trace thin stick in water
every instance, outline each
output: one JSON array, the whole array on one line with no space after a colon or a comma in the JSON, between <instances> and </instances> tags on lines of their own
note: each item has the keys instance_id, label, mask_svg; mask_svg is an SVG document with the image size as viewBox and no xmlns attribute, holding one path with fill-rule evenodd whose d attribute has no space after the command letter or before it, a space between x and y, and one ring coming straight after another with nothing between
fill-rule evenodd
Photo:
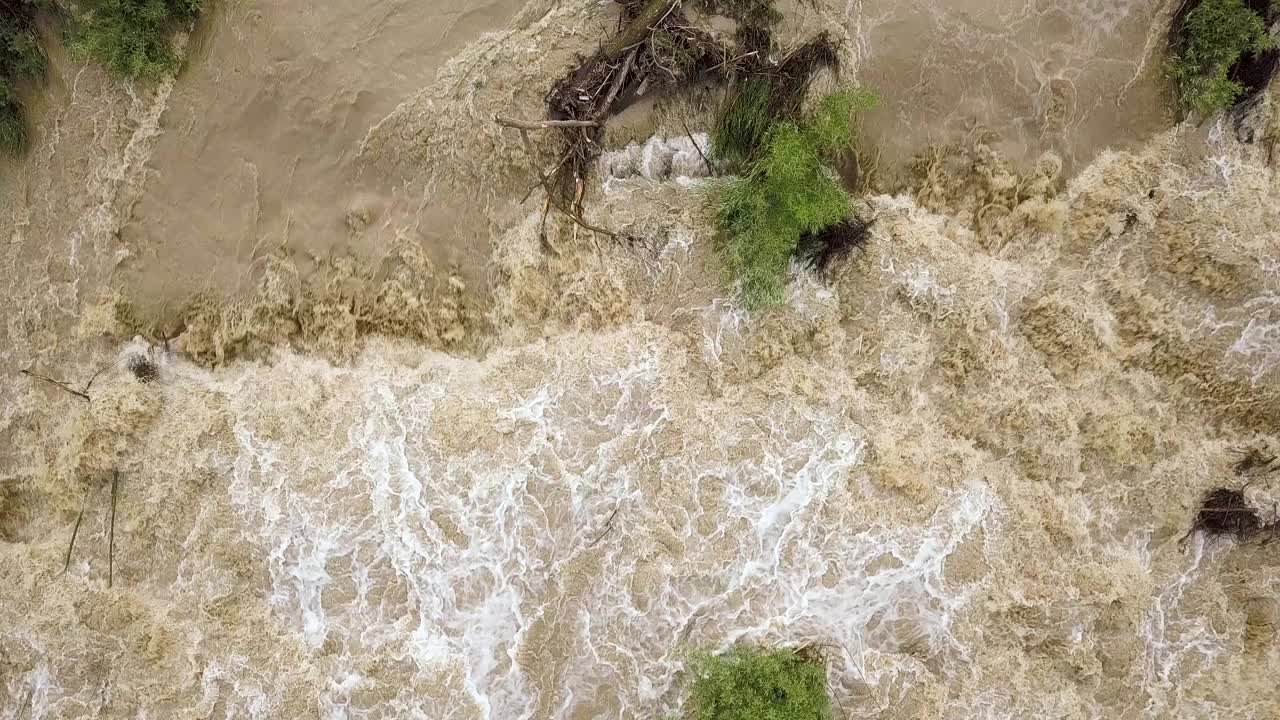
<instances>
[{"instance_id":1,"label":"thin stick in water","mask_svg":"<svg viewBox=\"0 0 1280 720\"><path fill-rule=\"evenodd\" d=\"M611 531L613 526L612 523L621 505L617 505L613 510L607 519L604 528L591 542L587 547L588 550L593 547L607 534Z\"/></svg>"},{"instance_id":2,"label":"thin stick in water","mask_svg":"<svg viewBox=\"0 0 1280 720\"><path fill-rule=\"evenodd\" d=\"M42 380L55 385L68 392L87 401L91 400L90 396L83 392L78 391L72 388L69 384L31 371L23 368L20 373L27 376Z\"/></svg>"},{"instance_id":3,"label":"thin stick in water","mask_svg":"<svg viewBox=\"0 0 1280 720\"><path fill-rule=\"evenodd\" d=\"M685 131L688 138L706 165L710 174L715 175L719 174L716 167L695 140L686 122L681 117L681 123Z\"/></svg>"},{"instance_id":4,"label":"thin stick in water","mask_svg":"<svg viewBox=\"0 0 1280 720\"><path fill-rule=\"evenodd\" d=\"M74 526L73 531L66 554L63 573L65 574L68 570L73 551L74 546L83 517L84 507L84 500L82 500L81 507ZM88 494L86 490L86 499Z\"/></svg>"},{"instance_id":5,"label":"thin stick in water","mask_svg":"<svg viewBox=\"0 0 1280 720\"><path fill-rule=\"evenodd\" d=\"M586 128L597 127L601 124L594 120L546 120L530 121L508 118L496 114L494 118L497 123L504 126L524 130L537 130L563 127L578 128Z\"/></svg>"},{"instance_id":6,"label":"thin stick in water","mask_svg":"<svg viewBox=\"0 0 1280 720\"><path fill-rule=\"evenodd\" d=\"M113 578L114 535L114 530L116 510L116 503L119 474L118 470L114 472L111 491L111 508L109 538L109 563L108 588L112 588Z\"/></svg>"}]
</instances>

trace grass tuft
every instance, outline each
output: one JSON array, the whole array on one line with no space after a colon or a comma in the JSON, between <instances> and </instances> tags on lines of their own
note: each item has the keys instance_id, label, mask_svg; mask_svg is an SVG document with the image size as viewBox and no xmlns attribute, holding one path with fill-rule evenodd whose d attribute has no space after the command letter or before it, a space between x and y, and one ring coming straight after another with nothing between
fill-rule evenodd
<instances>
[{"instance_id":1,"label":"grass tuft","mask_svg":"<svg viewBox=\"0 0 1280 720\"><path fill-rule=\"evenodd\" d=\"M749 647L737 647L720 656L702 655L695 658L692 664L694 675L690 698L692 720L828 720L831 716L830 701L826 687L825 669L821 662L804 654L789 650L771 650Z\"/></svg>"},{"instance_id":2,"label":"grass tuft","mask_svg":"<svg viewBox=\"0 0 1280 720\"><path fill-rule=\"evenodd\" d=\"M202 0L84 0L81 4L83 11L71 34L71 48L79 55L95 59L123 76L155 79L175 71L178 65L178 58L173 49L171 37L174 31L195 20L201 10Z\"/></svg>"},{"instance_id":3,"label":"grass tuft","mask_svg":"<svg viewBox=\"0 0 1280 720\"><path fill-rule=\"evenodd\" d=\"M1255 54L1275 47L1275 40L1268 34L1262 17L1248 7L1243 0L1203 0L1184 18L1174 57L1169 64L1169 75L1177 83L1182 106L1206 118L1233 105L1243 92L1243 86L1230 78L1230 70L1246 53Z\"/></svg>"},{"instance_id":4,"label":"grass tuft","mask_svg":"<svg viewBox=\"0 0 1280 720\"><path fill-rule=\"evenodd\" d=\"M719 164L725 168L740 169L763 143L766 134L774 121L771 111L773 90L771 83L766 78L747 78L730 98L719 116L711 134L711 149Z\"/></svg>"}]
</instances>

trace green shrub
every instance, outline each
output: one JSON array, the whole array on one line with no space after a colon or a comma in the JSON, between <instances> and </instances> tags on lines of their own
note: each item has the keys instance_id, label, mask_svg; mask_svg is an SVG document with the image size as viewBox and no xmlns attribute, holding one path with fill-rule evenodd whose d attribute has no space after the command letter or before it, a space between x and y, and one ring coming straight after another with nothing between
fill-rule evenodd
<instances>
[{"instance_id":1,"label":"green shrub","mask_svg":"<svg viewBox=\"0 0 1280 720\"><path fill-rule=\"evenodd\" d=\"M826 687L825 667L816 660L791 650L769 650L740 646L720 656L703 655L695 658L692 665L694 675L687 715L692 720L827 720L831 717L830 702Z\"/></svg>"},{"instance_id":2,"label":"green shrub","mask_svg":"<svg viewBox=\"0 0 1280 720\"><path fill-rule=\"evenodd\" d=\"M1274 47L1275 41L1267 32L1262 18L1246 6L1242 0L1203 0L1184 20L1178 50L1169 64L1169 75L1177 83L1181 104L1205 118L1232 105L1244 89L1229 78L1230 69L1246 53L1257 53Z\"/></svg>"},{"instance_id":3,"label":"green shrub","mask_svg":"<svg viewBox=\"0 0 1280 720\"><path fill-rule=\"evenodd\" d=\"M9 104L0 104L0 153L11 156L18 156L26 149L27 135L25 123L20 106Z\"/></svg>"},{"instance_id":4,"label":"green shrub","mask_svg":"<svg viewBox=\"0 0 1280 720\"><path fill-rule=\"evenodd\" d=\"M814 115L802 123L779 122L766 129L753 154L739 162L746 168L742 176L724 181L718 187L718 222L724 234L721 248L730 281L737 283L745 306L754 309L779 303L783 299L788 265L802 237L847 219L850 213L850 196L824 164L824 158L847 147L852 138L852 112L874 106L874 95L857 89L824 98ZM719 127L734 127L734 143L760 131L754 114L748 122L722 122ZM721 139L718 152L723 153L728 146Z\"/></svg>"},{"instance_id":5,"label":"green shrub","mask_svg":"<svg viewBox=\"0 0 1280 720\"><path fill-rule=\"evenodd\" d=\"M0 152L10 155L18 155L25 149L27 136L22 103L17 93L17 84L24 80L37 80L45 76L46 62L33 20L37 4L29 0L5 0L0 5Z\"/></svg>"},{"instance_id":6,"label":"green shrub","mask_svg":"<svg viewBox=\"0 0 1280 720\"><path fill-rule=\"evenodd\" d=\"M71 48L79 54L97 60L119 74L130 77L157 78L176 70L178 59L173 50L171 38L173 32L196 18L200 12L202 0L80 0L80 17L71 34Z\"/></svg>"}]
</instances>

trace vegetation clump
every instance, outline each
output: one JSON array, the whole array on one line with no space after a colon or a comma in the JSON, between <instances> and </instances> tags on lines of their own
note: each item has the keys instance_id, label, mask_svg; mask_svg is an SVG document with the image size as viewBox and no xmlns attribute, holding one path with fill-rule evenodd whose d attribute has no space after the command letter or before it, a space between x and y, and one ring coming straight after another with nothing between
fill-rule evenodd
<instances>
[{"instance_id":1,"label":"vegetation clump","mask_svg":"<svg viewBox=\"0 0 1280 720\"><path fill-rule=\"evenodd\" d=\"M139 381L143 383L150 383L158 380L160 375L158 366L153 359L145 355L133 355L128 359L126 367L131 374Z\"/></svg>"},{"instance_id":2,"label":"vegetation clump","mask_svg":"<svg viewBox=\"0 0 1280 720\"><path fill-rule=\"evenodd\" d=\"M702 655L695 658L692 667L694 677L690 695L688 716L693 720L828 720L831 716L830 699L827 692L825 668L820 660L809 653L791 650L773 650L751 647L739 647L719 656Z\"/></svg>"},{"instance_id":3,"label":"vegetation clump","mask_svg":"<svg viewBox=\"0 0 1280 720\"><path fill-rule=\"evenodd\" d=\"M1275 47L1275 40L1268 33L1263 17L1246 5L1245 0L1202 0L1182 17L1174 42L1174 56L1169 65L1169 74L1177 84L1181 103L1187 109L1207 117L1234 104L1244 91L1244 86L1230 76L1233 68L1247 54L1260 54Z\"/></svg>"},{"instance_id":4,"label":"vegetation clump","mask_svg":"<svg viewBox=\"0 0 1280 720\"><path fill-rule=\"evenodd\" d=\"M554 129L564 140L559 162L537 180L547 193L547 202L586 229L619 238L624 236L582 220L583 180L600 153L605 122L641 98L661 96L700 85L721 84L730 91L712 131L712 168L737 177L717 183L718 219L726 239L722 244L729 276L737 284L749 309L769 305L782 300L787 268L804 237L804 257L820 270L867 240L866 227L850 215L850 196L826 164L849 154L853 136L852 114L875 105L874 94L859 90L837 93L823 100L814 113L802 112L811 81L820 68L838 69L838 47L826 33L786 52L774 52L774 27L782 17L772 0L620 0L619 30L589 57L584 57L549 89L546 99L547 121L527 122L495 117L499 124L519 130L527 146L530 129ZM689 19L688 8L737 21L733 44Z\"/></svg>"},{"instance_id":5,"label":"vegetation clump","mask_svg":"<svg viewBox=\"0 0 1280 720\"><path fill-rule=\"evenodd\" d=\"M808 238L805 255L824 269L841 251L824 249L823 239L842 243L846 248L865 243L866 227L852 233L825 231L848 222L847 230L856 230L863 222L851 220L851 198L824 162L850 145L854 112L875 106L875 95L863 90L849 90L826 97L812 116L796 121L772 121L759 110L766 104L754 100L747 110L741 101L726 112L739 117L720 120L712 143L716 153L741 167L741 175L723 182L718 194L718 221L725 234L722 248L728 274L738 285L745 306L758 309L782 301L788 267L803 238Z\"/></svg>"},{"instance_id":6,"label":"vegetation clump","mask_svg":"<svg viewBox=\"0 0 1280 720\"><path fill-rule=\"evenodd\" d=\"M23 104L17 92L17 84L23 81L37 81L45 75L46 62L34 21L37 4L32 0L6 0L0 3L0 153L17 156L26 146L27 130L23 112Z\"/></svg>"},{"instance_id":7,"label":"vegetation clump","mask_svg":"<svg viewBox=\"0 0 1280 720\"><path fill-rule=\"evenodd\" d=\"M72 50L83 57L98 61L120 75L153 79L174 71L179 61L172 45L172 32L197 19L203 0L73 0L64 6L70 13L59 13L60 6L48 0L0 0L0 153L16 157L26 148L28 132L17 84L43 80L46 68L46 57L35 21L38 12L64 28Z\"/></svg>"},{"instance_id":8,"label":"vegetation clump","mask_svg":"<svg viewBox=\"0 0 1280 720\"><path fill-rule=\"evenodd\" d=\"M875 220L853 216L815 233L810 233L801 237L796 254L813 270L825 274L835 262L844 259L854 251L864 249L870 241L870 232Z\"/></svg>"},{"instance_id":9,"label":"vegetation clump","mask_svg":"<svg viewBox=\"0 0 1280 720\"><path fill-rule=\"evenodd\" d=\"M1188 535L1199 531L1211 536L1229 535L1233 537L1239 542L1248 541L1264 527L1258 511L1250 506L1242 490L1223 488L1215 488L1206 492L1201 501L1201 505Z\"/></svg>"},{"instance_id":10,"label":"vegetation clump","mask_svg":"<svg viewBox=\"0 0 1280 720\"><path fill-rule=\"evenodd\" d=\"M174 31L195 20L201 10L202 0L83 0L80 20L72 32L72 49L81 55L95 59L121 75L128 77L157 78L177 70L178 58L174 52L171 39Z\"/></svg>"}]
</instances>

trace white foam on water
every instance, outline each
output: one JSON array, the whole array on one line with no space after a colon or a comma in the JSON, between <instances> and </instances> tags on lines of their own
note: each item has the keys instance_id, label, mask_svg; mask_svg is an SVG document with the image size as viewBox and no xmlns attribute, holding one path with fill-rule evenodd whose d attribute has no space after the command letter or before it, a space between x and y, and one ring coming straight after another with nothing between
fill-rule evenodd
<instances>
[{"instance_id":1,"label":"white foam on water","mask_svg":"<svg viewBox=\"0 0 1280 720\"><path fill-rule=\"evenodd\" d=\"M365 681L350 659L371 653L408 654L421 667L462 667L467 701L441 715L465 714L468 703L485 719L530 718L542 693L558 693L556 717L570 717L580 705L613 709L600 717L630 717L644 708L676 708L675 688L685 654L693 647L724 649L736 642L825 643L842 649L829 668L833 682L887 683L886 669L865 667L866 652L894 652L907 643L923 641L949 665L961 662L967 651L950 631L970 599L970 590L943 589L943 562L1000 504L983 484L974 482L951 494L927 524L902 527L831 505L849 502L848 474L864 462L867 442L835 405L788 403L764 414L736 414L727 405L679 403L678 356L661 344L620 336L612 340L629 344L622 363L614 353L584 360L547 356L547 377L534 387L501 386L473 395L475 366L455 362L433 383L407 385L362 370L345 406L356 409L334 465L284 460L280 443L259 436L248 416L239 421L232 499L269 558L271 611L310 648L342 648L322 705L325 718L381 717L354 709L346 698ZM443 446L450 428L438 426L441 408L458 392L488 421L500 441L459 451ZM538 627L553 629L558 658L552 687L534 677L522 656L550 642ZM709 309L705 354L715 358L720 338L742 321L734 309ZM715 502L674 505L653 484L711 491ZM683 443L658 442L674 433ZM689 434L700 423L712 430ZM402 591L403 602L384 601Z\"/></svg>"}]
</instances>

